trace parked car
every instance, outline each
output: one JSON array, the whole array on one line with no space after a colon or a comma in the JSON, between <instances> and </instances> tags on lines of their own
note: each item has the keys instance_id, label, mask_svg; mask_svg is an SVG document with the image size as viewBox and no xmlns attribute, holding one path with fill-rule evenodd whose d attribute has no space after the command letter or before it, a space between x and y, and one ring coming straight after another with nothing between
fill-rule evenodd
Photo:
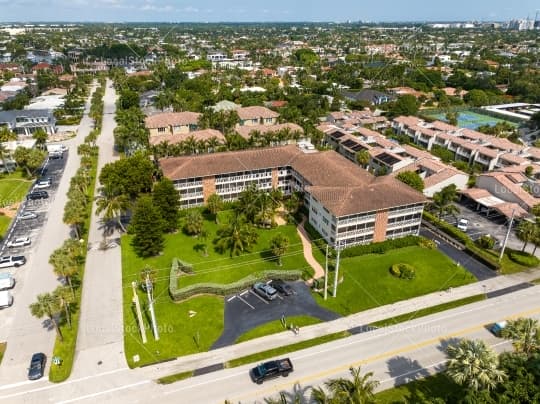
<instances>
[{"instance_id":1,"label":"parked car","mask_svg":"<svg viewBox=\"0 0 540 404\"><path fill-rule=\"evenodd\" d=\"M18 267L25 264L27 259L23 256L3 256L5 257L0 257L0 268L17 267Z\"/></svg>"},{"instance_id":2,"label":"parked car","mask_svg":"<svg viewBox=\"0 0 540 404\"><path fill-rule=\"evenodd\" d=\"M0 309L6 308L10 307L13 303L13 297L9 291L0 291Z\"/></svg>"},{"instance_id":3,"label":"parked car","mask_svg":"<svg viewBox=\"0 0 540 404\"><path fill-rule=\"evenodd\" d=\"M34 200L45 199L49 197L49 194L45 191L33 191L27 195L27 200Z\"/></svg>"},{"instance_id":4,"label":"parked car","mask_svg":"<svg viewBox=\"0 0 540 404\"><path fill-rule=\"evenodd\" d=\"M281 376L286 377L294 370L291 360L289 358L285 358L266 362L259 365L254 368L250 371L250 375L253 381L258 384L262 384L265 380Z\"/></svg>"},{"instance_id":5,"label":"parked car","mask_svg":"<svg viewBox=\"0 0 540 404\"><path fill-rule=\"evenodd\" d=\"M24 212L18 215L19 219L24 220L28 220L37 218L37 214L36 214L32 212Z\"/></svg>"},{"instance_id":6,"label":"parked car","mask_svg":"<svg viewBox=\"0 0 540 404\"><path fill-rule=\"evenodd\" d=\"M47 178L45 179L41 179L36 182L35 189L39 189L46 188L50 187L52 183L52 179L51 178Z\"/></svg>"},{"instance_id":7,"label":"parked car","mask_svg":"<svg viewBox=\"0 0 540 404\"><path fill-rule=\"evenodd\" d=\"M28 380L35 380L39 379L43 377L45 368L46 358L45 354L41 353L33 353L30 363L30 366L28 370Z\"/></svg>"},{"instance_id":8,"label":"parked car","mask_svg":"<svg viewBox=\"0 0 540 404\"><path fill-rule=\"evenodd\" d=\"M280 293L283 295L288 296L294 294L294 289L288 284L282 280L281 279L277 279L271 281L270 285Z\"/></svg>"},{"instance_id":9,"label":"parked car","mask_svg":"<svg viewBox=\"0 0 540 404\"><path fill-rule=\"evenodd\" d=\"M10 248L27 246L31 244L29 237L18 237L20 238L16 238L7 243L7 247Z\"/></svg>"},{"instance_id":10,"label":"parked car","mask_svg":"<svg viewBox=\"0 0 540 404\"><path fill-rule=\"evenodd\" d=\"M276 289L269 285L262 282L258 282L253 285L253 290L259 295L264 298L268 300L274 300L277 296L278 293Z\"/></svg>"},{"instance_id":11,"label":"parked car","mask_svg":"<svg viewBox=\"0 0 540 404\"><path fill-rule=\"evenodd\" d=\"M9 273L0 273L0 291L4 290L11 289L15 286L15 278Z\"/></svg>"},{"instance_id":12,"label":"parked car","mask_svg":"<svg viewBox=\"0 0 540 404\"><path fill-rule=\"evenodd\" d=\"M53 152L49 152L48 157L49 155L49 159L62 159L63 157L63 152L59 151L55 151Z\"/></svg>"},{"instance_id":13,"label":"parked car","mask_svg":"<svg viewBox=\"0 0 540 404\"><path fill-rule=\"evenodd\" d=\"M495 336L500 337L503 329L507 326L507 321L501 321L493 324L490 328L490 330Z\"/></svg>"},{"instance_id":14,"label":"parked car","mask_svg":"<svg viewBox=\"0 0 540 404\"><path fill-rule=\"evenodd\" d=\"M462 231L465 232L467 231L469 223L469 220L467 219L462 218L461 220L460 218L457 224L457 228Z\"/></svg>"}]
</instances>

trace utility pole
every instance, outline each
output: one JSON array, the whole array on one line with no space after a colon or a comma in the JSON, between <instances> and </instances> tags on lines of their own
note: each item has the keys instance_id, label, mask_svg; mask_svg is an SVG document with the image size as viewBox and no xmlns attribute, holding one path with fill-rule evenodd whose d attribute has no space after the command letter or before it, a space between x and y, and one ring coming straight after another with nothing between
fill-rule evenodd
<instances>
[{"instance_id":1,"label":"utility pole","mask_svg":"<svg viewBox=\"0 0 540 404\"><path fill-rule=\"evenodd\" d=\"M133 293L133 302L135 305L137 317L141 334L142 340L143 343L147 343L147 339L145 329L144 327L142 314L139 300L136 288L137 288L137 282L133 281L132 283Z\"/></svg>"},{"instance_id":2,"label":"utility pole","mask_svg":"<svg viewBox=\"0 0 540 404\"><path fill-rule=\"evenodd\" d=\"M324 288L324 300L327 300L328 290L328 251L329 247L327 243L326 247L325 262L325 269Z\"/></svg>"},{"instance_id":3,"label":"utility pole","mask_svg":"<svg viewBox=\"0 0 540 404\"><path fill-rule=\"evenodd\" d=\"M334 280L333 297L335 298L337 295L337 290L339 275L340 256L341 246L339 243L337 246L337 255L335 267L335 276Z\"/></svg>"},{"instance_id":4,"label":"utility pole","mask_svg":"<svg viewBox=\"0 0 540 404\"><path fill-rule=\"evenodd\" d=\"M501 261L504 255L504 252L509 238L513 223L514 219L515 209L513 209L512 212L511 218L509 223L507 232L502 246L499 258L499 261Z\"/></svg>"},{"instance_id":5,"label":"utility pole","mask_svg":"<svg viewBox=\"0 0 540 404\"><path fill-rule=\"evenodd\" d=\"M153 285L151 279L150 281L150 276L147 272L146 277L146 289L149 303L149 307L151 318L154 335L156 341L159 340L159 336L157 324L154 310L153 289Z\"/></svg>"}]
</instances>

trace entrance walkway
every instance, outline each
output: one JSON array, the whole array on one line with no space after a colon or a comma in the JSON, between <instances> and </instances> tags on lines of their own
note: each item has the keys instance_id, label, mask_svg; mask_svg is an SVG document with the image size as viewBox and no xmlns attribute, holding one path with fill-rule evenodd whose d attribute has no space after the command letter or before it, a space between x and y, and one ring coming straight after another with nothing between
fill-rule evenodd
<instances>
[{"instance_id":1,"label":"entrance walkway","mask_svg":"<svg viewBox=\"0 0 540 404\"><path fill-rule=\"evenodd\" d=\"M301 222L297 227L297 231L301 239L303 247L304 256L309 265L313 268L314 272L313 279L318 279L324 277L325 273L323 268L313 256L312 251L312 245L309 236L305 230L304 225L306 218L304 217Z\"/></svg>"}]
</instances>

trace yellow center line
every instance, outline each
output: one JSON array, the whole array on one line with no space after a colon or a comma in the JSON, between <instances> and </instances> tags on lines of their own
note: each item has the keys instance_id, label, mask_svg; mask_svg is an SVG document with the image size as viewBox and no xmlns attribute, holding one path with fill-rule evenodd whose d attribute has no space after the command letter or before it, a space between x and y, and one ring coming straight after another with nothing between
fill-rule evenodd
<instances>
[{"instance_id":1,"label":"yellow center line","mask_svg":"<svg viewBox=\"0 0 540 404\"><path fill-rule=\"evenodd\" d=\"M397 349L373 356L345 365L338 366L331 369L319 372L296 380L295 383L301 384L328 377L334 374L346 371L351 367L355 367L365 365L395 356L401 354L414 351L450 338L465 335L485 328L485 324L481 324L441 336L429 339L420 343L412 344L402 348ZM264 394L265 395L281 391L292 384L289 382L285 382L278 385L263 390L259 390L255 393L258 395ZM509 320L532 315L540 313L540 306L536 308L518 313L505 318ZM237 397L231 402L235 402L252 396L252 394L247 394Z\"/></svg>"}]
</instances>

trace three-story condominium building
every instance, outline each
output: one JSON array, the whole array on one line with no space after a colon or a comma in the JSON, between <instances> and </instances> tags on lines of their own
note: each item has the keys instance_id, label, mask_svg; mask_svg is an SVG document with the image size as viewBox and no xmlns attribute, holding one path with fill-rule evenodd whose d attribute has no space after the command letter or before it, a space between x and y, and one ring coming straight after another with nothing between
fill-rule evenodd
<instances>
[{"instance_id":1,"label":"three-story condominium building","mask_svg":"<svg viewBox=\"0 0 540 404\"><path fill-rule=\"evenodd\" d=\"M391 177L375 177L352 162L333 151L306 153L295 146L288 146L193 156L165 158L159 161L164 175L173 181L181 196L183 207L202 206L211 194L217 193L226 201L234 201L251 183L264 190L279 189L286 195L296 191L303 193L305 206L309 209L309 221L330 244L337 246L347 246L381 241L419 233L422 213L426 199L421 193Z\"/></svg>"}]
</instances>

